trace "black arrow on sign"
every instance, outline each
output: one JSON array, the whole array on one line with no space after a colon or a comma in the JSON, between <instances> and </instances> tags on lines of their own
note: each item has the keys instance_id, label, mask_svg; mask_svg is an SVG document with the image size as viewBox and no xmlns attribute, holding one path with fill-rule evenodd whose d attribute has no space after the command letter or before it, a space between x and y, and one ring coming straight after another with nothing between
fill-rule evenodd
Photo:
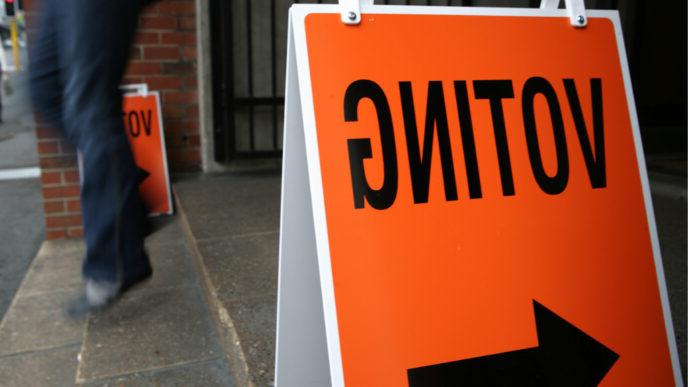
<instances>
[{"instance_id":1,"label":"black arrow on sign","mask_svg":"<svg viewBox=\"0 0 688 387\"><path fill-rule=\"evenodd\" d=\"M139 184L146 180L150 175L150 173L146 170L140 167L137 167L138 171L138 178Z\"/></svg>"},{"instance_id":2,"label":"black arrow on sign","mask_svg":"<svg viewBox=\"0 0 688 387\"><path fill-rule=\"evenodd\" d=\"M409 387L490 386L531 386L535 387L552 386L562 387L597 386L620 356L537 302L533 300L539 346L531 348L440 364L415 368L408 370Z\"/></svg>"}]
</instances>

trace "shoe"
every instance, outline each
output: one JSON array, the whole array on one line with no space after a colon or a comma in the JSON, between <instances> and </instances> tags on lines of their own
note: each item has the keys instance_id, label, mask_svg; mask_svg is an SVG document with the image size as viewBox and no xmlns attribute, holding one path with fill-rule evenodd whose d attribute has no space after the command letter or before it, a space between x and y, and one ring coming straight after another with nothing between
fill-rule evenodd
<instances>
[{"instance_id":1,"label":"shoe","mask_svg":"<svg viewBox=\"0 0 688 387\"><path fill-rule=\"evenodd\" d=\"M130 275L129 278L125 279L122 284L120 291L121 294L129 290L147 280L151 277L153 272L148 259L147 254L145 264L140 265L144 268L134 275Z\"/></svg>"},{"instance_id":2,"label":"shoe","mask_svg":"<svg viewBox=\"0 0 688 387\"><path fill-rule=\"evenodd\" d=\"M83 293L66 303L64 310L66 315L72 319L79 319L90 313L96 313L105 310L113 304L126 292L141 283L150 278L152 274L152 270L148 269L139 275L128 280L121 284L116 282L98 281L88 279Z\"/></svg>"},{"instance_id":3,"label":"shoe","mask_svg":"<svg viewBox=\"0 0 688 387\"><path fill-rule=\"evenodd\" d=\"M96 312L104 309L112 303L120 294L120 284L115 282L89 280L86 281L84 292L72 300L68 301L65 307L66 314L70 317L76 319L90 313Z\"/></svg>"}]
</instances>

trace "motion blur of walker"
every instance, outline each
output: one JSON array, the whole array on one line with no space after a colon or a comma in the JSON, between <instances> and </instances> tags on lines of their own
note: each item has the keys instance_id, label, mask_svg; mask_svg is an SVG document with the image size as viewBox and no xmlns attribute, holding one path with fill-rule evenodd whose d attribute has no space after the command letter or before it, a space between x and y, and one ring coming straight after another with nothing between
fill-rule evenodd
<instances>
[{"instance_id":1,"label":"motion blur of walker","mask_svg":"<svg viewBox=\"0 0 688 387\"><path fill-rule=\"evenodd\" d=\"M38 6L39 14L38 30L32 41L30 56L30 84L33 102L39 116L49 124L61 131L77 149L81 158L81 196L86 254L82 268L85 286L81 295L67 303L66 312L74 318L106 307L132 286L151 277L152 269L144 247L144 240L150 229L146 215L147 211L139 195L138 186L144 174L135 164L124 130L121 115L122 96L119 88L138 21L138 16L146 1L140 0L42 0Z\"/></svg>"}]
</instances>

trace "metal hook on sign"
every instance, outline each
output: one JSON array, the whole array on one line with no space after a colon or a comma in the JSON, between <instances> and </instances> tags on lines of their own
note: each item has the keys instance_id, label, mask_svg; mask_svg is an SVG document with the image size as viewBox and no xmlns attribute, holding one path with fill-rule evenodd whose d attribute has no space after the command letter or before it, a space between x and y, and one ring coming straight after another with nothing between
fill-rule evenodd
<instances>
[{"instance_id":1,"label":"metal hook on sign","mask_svg":"<svg viewBox=\"0 0 688 387\"><path fill-rule=\"evenodd\" d=\"M341 15L341 20L344 24L351 25L356 25L360 23L361 19L360 4L360 0L339 0L339 5L341 9L340 13Z\"/></svg>"},{"instance_id":2,"label":"metal hook on sign","mask_svg":"<svg viewBox=\"0 0 688 387\"><path fill-rule=\"evenodd\" d=\"M566 9L570 19L571 25L578 28L587 26L587 17L585 7L583 0L565 0ZM560 0L541 0L540 9L557 9L559 4Z\"/></svg>"},{"instance_id":3,"label":"metal hook on sign","mask_svg":"<svg viewBox=\"0 0 688 387\"><path fill-rule=\"evenodd\" d=\"M148 93L148 88L147 84L143 83L139 83L141 84L131 84L123 85L119 86L119 89L125 94L137 94L146 96Z\"/></svg>"}]
</instances>

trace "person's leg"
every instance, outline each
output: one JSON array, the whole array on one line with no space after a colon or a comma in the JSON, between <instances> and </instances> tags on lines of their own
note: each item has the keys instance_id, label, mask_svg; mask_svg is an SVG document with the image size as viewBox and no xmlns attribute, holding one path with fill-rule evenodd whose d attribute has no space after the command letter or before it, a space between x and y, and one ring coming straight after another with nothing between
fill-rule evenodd
<instances>
[{"instance_id":1,"label":"person's leg","mask_svg":"<svg viewBox=\"0 0 688 387\"><path fill-rule=\"evenodd\" d=\"M83 270L85 280L109 284L119 291L151 275L151 267L143 247L147 223L145 206L139 196L140 171L135 164L124 130L121 114L121 94L118 88L125 68L137 22L140 0L61 0L57 17L58 55L62 70L64 86L63 113L65 130L78 140L76 145L83 159L81 198L85 240L87 249Z\"/></svg>"},{"instance_id":2,"label":"person's leg","mask_svg":"<svg viewBox=\"0 0 688 387\"><path fill-rule=\"evenodd\" d=\"M29 46L30 51L29 72L29 84L32 101L35 108L43 120L54 128L63 131L62 110L62 84L60 76L56 30L56 12L60 2L53 0L42 0L37 5L39 14L38 23L38 29ZM77 141L70 138L70 141Z\"/></svg>"}]
</instances>

